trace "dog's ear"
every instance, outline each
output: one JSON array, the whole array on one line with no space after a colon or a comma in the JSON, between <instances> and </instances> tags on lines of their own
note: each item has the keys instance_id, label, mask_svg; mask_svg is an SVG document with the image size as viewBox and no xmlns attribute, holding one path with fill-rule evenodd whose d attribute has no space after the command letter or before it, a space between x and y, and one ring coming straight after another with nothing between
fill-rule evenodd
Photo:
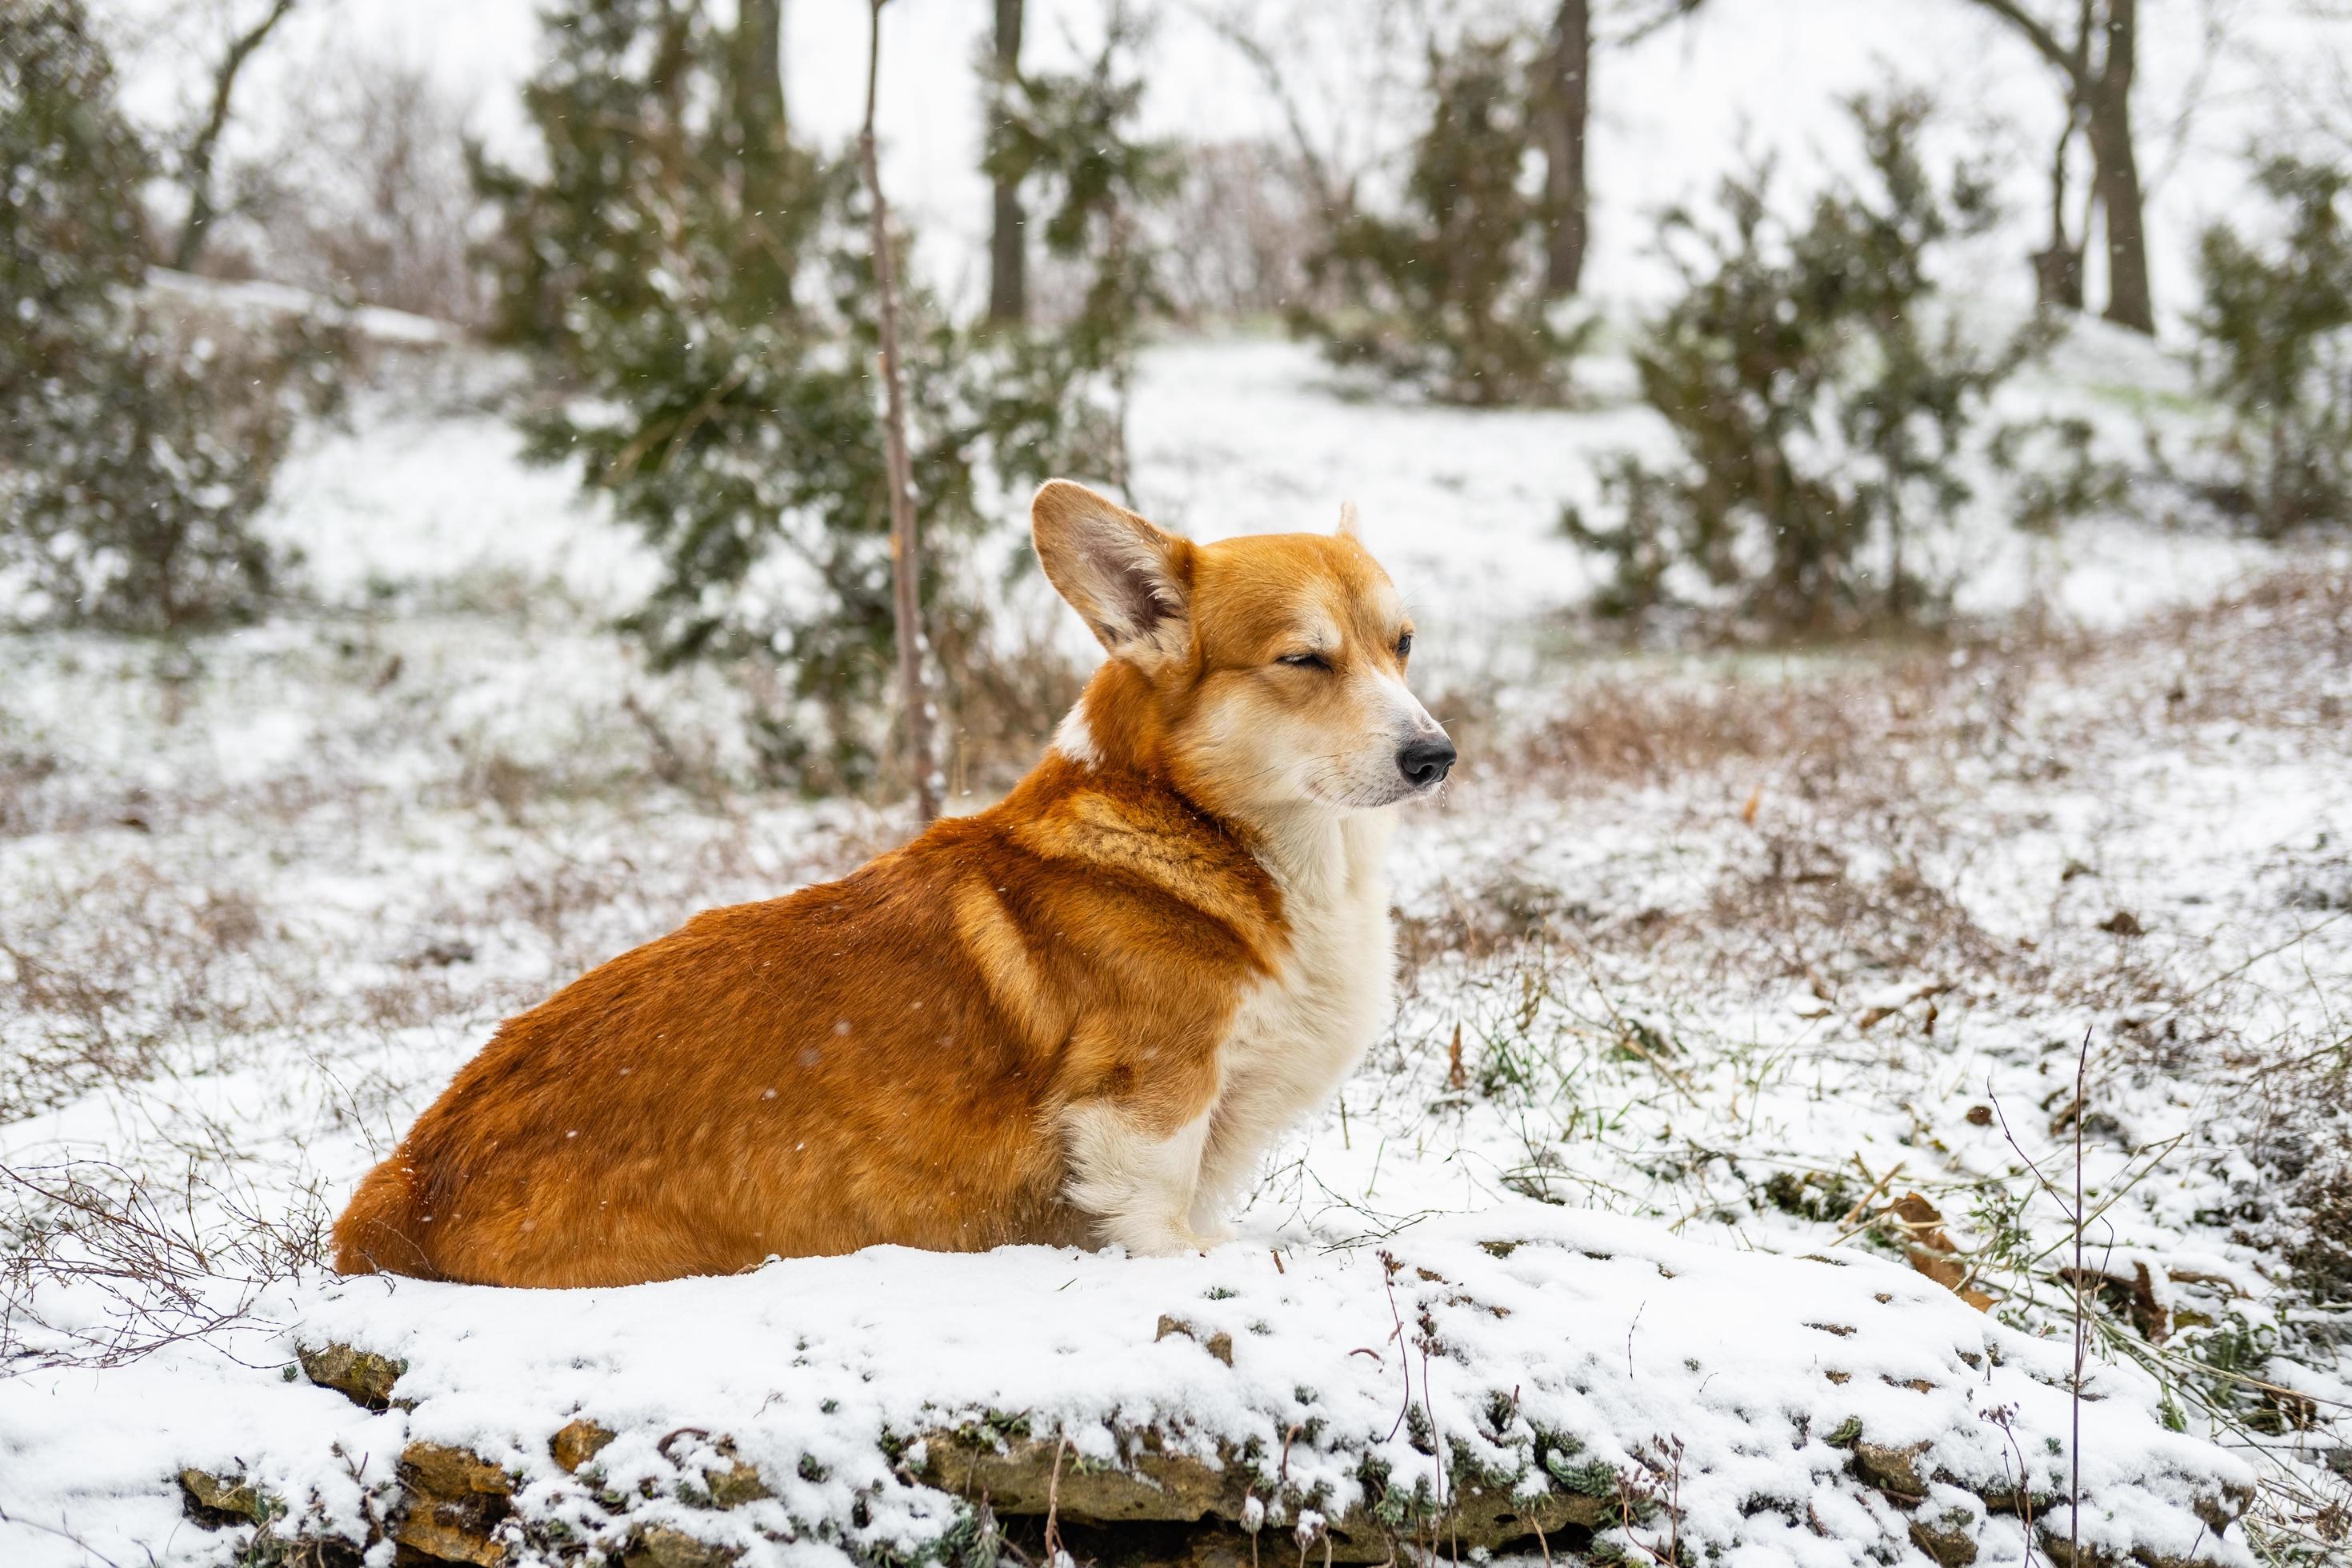
<instances>
[{"instance_id":1,"label":"dog's ear","mask_svg":"<svg viewBox=\"0 0 2352 1568\"><path fill-rule=\"evenodd\" d=\"M1181 653L1188 644L1192 547L1189 541L1170 533L1081 485L1057 478L1041 486L1032 504L1033 539L1045 573L1058 593L1077 610L1108 653L1146 665Z\"/></svg>"},{"instance_id":2,"label":"dog's ear","mask_svg":"<svg viewBox=\"0 0 2352 1568\"><path fill-rule=\"evenodd\" d=\"M1340 503L1339 519L1335 533L1338 537L1360 542L1361 538L1357 506L1352 500L1344 500Z\"/></svg>"}]
</instances>

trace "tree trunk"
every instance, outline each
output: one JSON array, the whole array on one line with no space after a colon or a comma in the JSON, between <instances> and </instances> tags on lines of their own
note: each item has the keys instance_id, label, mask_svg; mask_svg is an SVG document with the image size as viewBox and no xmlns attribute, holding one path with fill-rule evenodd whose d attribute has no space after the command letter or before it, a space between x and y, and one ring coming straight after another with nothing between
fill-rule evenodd
<instances>
[{"instance_id":1,"label":"tree trunk","mask_svg":"<svg viewBox=\"0 0 2352 1568\"><path fill-rule=\"evenodd\" d=\"M789 128L782 70L782 0L739 0L737 26L729 41L728 77L733 147L738 160L742 204L753 223L753 243L739 262L748 279L763 287L779 310L788 308L792 299L791 258L773 229L774 220L788 205Z\"/></svg>"},{"instance_id":2,"label":"tree trunk","mask_svg":"<svg viewBox=\"0 0 2352 1568\"><path fill-rule=\"evenodd\" d=\"M932 760L929 711L923 668L919 591L919 559L900 365L893 258L888 239L887 211L879 175L875 128L882 0L870 0L869 65L865 118L858 149L867 191L880 343L880 366L885 390L886 466L891 530L894 626L909 766L920 820L928 824L939 816L938 784Z\"/></svg>"},{"instance_id":3,"label":"tree trunk","mask_svg":"<svg viewBox=\"0 0 2352 1568\"><path fill-rule=\"evenodd\" d=\"M997 323L1020 323L1026 319L1025 218L1016 182L1000 178L993 183L989 319ZM997 78L991 93L992 104L1000 100L1018 73L1024 20L1024 0L995 0L994 65Z\"/></svg>"},{"instance_id":4,"label":"tree trunk","mask_svg":"<svg viewBox=\"0 0 2352 1568\"><path fill-rule=\"evenodd\" d=\"M2065 79L2069 114L2080 108L2094 163L2093 193L2103 213L2109 269L2107 320L2152 336L2154 322L2146 254L2143 202L2132 132L2130 96L2135 73L2137 0L2080 0L2074 39L2070 46L2019 0L1974 0L1976 4L2010 25Z\"/></svg>"},{"instance_id":5,"label":"tree trunk","mask_svg":"<svg viewBox=\"0 0 2352 1568\"><path fill-rule=\"evenodd\" d=\"M2095 189L2102 211L2108 267L2107 321L2150 336L2155 331L2145 239L2143 195L2137 171L2131 118L2130 94L2135 72L2137 0L2108 0L2104 21L2105 47L2101 70L2087 98L2089 142L2094 154Z\"/></svg>"},{"instance_id":6,"label":"tree trunk","mask_svg":"<svg viewBox=\"0 0 2352 1568\"><path fill-rule=\"evenodd\" d=\"M2077 108L2070 100L2069 117L2053 150L2051 172L2051 232L2047 247L2033 254L2039 305L2044 309L2079 312L2083 307L2082 248L2069 237L2065 211L2068 191L2068 154L2076 132Z\"/></svg>"},{"instance_id":7,"label":"tree trunk","mask_svg":"<svg viewBox=\"0 0 2352 1568\"><path fill-rule=\"evenodd\" d=\"M192 270L198 261L208 229L216 216L212 195L213 166L220 136L227 124L236 81L247 59L291 9L296 0L275 0L271 9L251 29L234 38L214 77L213 94L206 120L199 129L183 161L183 175L188 196L188 212L173 249L171 266L181 271Z\"/></svg>"},{"instance_id":8,"label":"tree trunk","mask_svg":"<svg viewBox=\"0 0 2352 1568\"><path fill-rule=\"evenodd\" d=\"M1561 0L1541 66L1536 106L1538 135L1546 163L1546 289L1556 297L1578 291L1590 233L1585 163L1590 100L1591 21L1590 0Z\"/></svg>"},{"instance_id":9,"label":"tree trunk","mask_svg":"<svg viewBox=\"0 0 2352 1568\"><path fill-rule=\"evenodd\" d=\"M775 211L788 145L788 123L782 78L782 0L739 0L739 20L730 42L730 71L733 110L749 205L756 212Z\"/></svg>"}]
</instances>

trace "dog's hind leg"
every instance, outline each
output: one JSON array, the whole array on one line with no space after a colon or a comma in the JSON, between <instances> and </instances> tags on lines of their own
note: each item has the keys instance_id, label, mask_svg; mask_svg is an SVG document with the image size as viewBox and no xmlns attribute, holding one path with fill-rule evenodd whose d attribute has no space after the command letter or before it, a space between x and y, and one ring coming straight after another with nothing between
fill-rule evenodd
<instances>
[{"instance_id":1,"label":"dog's hind leg","mask_svg":"<svg viewBox=\"0 0 2352 1568\"><path fill-rule=\"evenodd\" d=\"M1173 1129L1157 1129L1109 1100L1097 1099L1068 1109L1063 1115L1071 1173L1066 1194L1073 1205L1093 1216L1102 1241L1119 1244L1135 1255L1161 1255L1213 1247L1225 1237L1196 1232L1191 1222L1211 1120L1209 1109Z\"/></svg>"}]
</instances>

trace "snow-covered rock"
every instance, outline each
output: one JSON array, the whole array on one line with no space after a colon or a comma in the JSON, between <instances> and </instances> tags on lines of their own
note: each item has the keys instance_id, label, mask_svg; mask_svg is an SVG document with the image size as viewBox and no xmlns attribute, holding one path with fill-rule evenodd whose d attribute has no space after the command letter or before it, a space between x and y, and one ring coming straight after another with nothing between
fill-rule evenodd
<instances>
[{"instance_id":1,"label":"snow-covered rock","mask_svg":"<svg viewBox=\"0 0 2352 1568\"><path fill-rule=\"evenodd\" d=\"M2252 1497L2252 1471L2217 1447L2166 1429L2154 1387L2130 1369L2092 1363L2077 1405L2065 1346L2011 1332L1918 1274L1860 1253L1789 1258L1681 1240L1656 1225L1532 1205L1424 1223L1357 1247L1142 1259L1033 1247L962 1257L894 1249L772 1264L751 1276L559 1293L371 1279L335 1283L304 1303L291 1337L315 1373L389 1402L374 1411L307 1380L264 1384L224 1361L240 1397L152 1413L119 1462L163 1489L175 1475L215 1509L268 1520L275 1540L395 1542L440 1560L517 1563L583 1560L591 1551L657 1563L964 1560L987 1529L1043 1516L1157 1559L1370 1562L1479 1550L1751 1563L2020 1561L2028 1541L2062 1562L2078 1529L2084 1562L2233 1564L2252 1561L2232 1522ZM101 1425L82 1379L51 1410L60 1432Z\"/></svg>"}]
</instances>

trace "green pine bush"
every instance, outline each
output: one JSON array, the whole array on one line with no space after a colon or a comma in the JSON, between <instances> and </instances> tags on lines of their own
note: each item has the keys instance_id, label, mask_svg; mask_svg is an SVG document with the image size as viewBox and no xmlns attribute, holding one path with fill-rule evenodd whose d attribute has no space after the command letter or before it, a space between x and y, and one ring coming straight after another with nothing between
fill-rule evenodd
<instances>
[{"instance_id":1,"label":"green pine bush","mask_svg":"<svg viewBox=\"0 0 2352 1568\"><path fill-rule=\"evenodd\" d=\"M694 0L566 0L551 14L551 53L526 89L525 105L546 151L544 174L528 174L477 156L478 176L500 221L486 256L497 275L502 334L541 352L565 383L566 397L521 416L534 456L568 464L659 552L662 580L625 622L662 665L699 658L754 662L775 696L754 719L755 738L775 778L815 789L869 787L887 746L894 630L878 344L866 203L852 149L814 150L711 110L751 100L729 78L748 60ZM1117 467L1105 381L1124 358L1066 335L987 334L958 329L922 289L902 280L900 341L922 561L919 592L938 695L951 734L1008 686L988 615L992 544L1009 544L1013 490L1060 470L1101 474ZM771 153L750 170L740 149L765 143Z\"/></svg>"},{"instance_id":2,"label":"green pine bush","mask_svg":"<svg viewBox=\"0 0 2352 1568\"><path fill-rule=\"evenodd\" d=\"M1724 184L1718 223L1680 208L1664 217L1660 243L1681 272L1681 293L1647 329L1633 355L1643 399L1667 422L1681 460L1663 465L1622 456L1605 479L1617 526L1597 529L1572 510L1562 520L1570 535L1607 554L1614 570L1603 608L1633 614L1680 598L1706 598L1769 628L1816 631L1932 612L1941 590L1918 570L1917 536L1971 499L1970 458L1991 445L1986 409L1993 392L2047 340L2039 323L1992 347L1978 346L1939 299L1932 266L1950 241L1981 231L1993 216L1985 183L1966 165L1936 175L1919 148L1930 110L1925 98L1909 95L1850 105L1864 145L1867 184L1822 194L1801 225L1774 216L1769 166ZM2096 489L2088 480L2037 491L2046 508Z\"/></svg>"},{"instance_id":3,"label":"green pine bush","mask_svg":"<svg viewBox=\"0 0 2352 1568\"><path fill-rule=\"evenodd\" d=\"M117 107L112 69L79 0L0 1L0 296L9 318L0 334L0 574L36 617L137 631L171 631L256 615L270 587L276 555L251 528L299 418L333 402L341 335L331 325L304 318L255 325L162 299L144 289L146 233L137 193L153 161Z\"/></svg>"},{"instance_id":4,"label":"green pine bush","mask_svg":"<svg viewBox=\"0 0 2352 1568\"><path fill-rule=\"evenodd\" d=\"M2276 234L2266 242L2250 239L2224 222L2204 231L2198 254L2203 300L2194 316L2200 381L2229 410L2231 426L2217 444L2224 476L2205 487L2208 496L2265 536L2276 537L2300 526L2352 520L2352 234L2346 226L2346 196L2352 174L2339 166L2281 155L2260 163L2253 184L2276 209Z\"/></svg>"},{"instance_id":5,"label":"green pine bush","mask_svg":"<svg viewBox=\"0 0 2352 1568\"><path fill-rule=\"evenodd\" d=\"M1414 144L1399 211L1391 216L1358 209L1342 216L1308 267L1316 289L1346 303L1332 309L1304 307L1293 311L1293 327L1319 340L1333 363L1365 368L1444 401L1476 405L1559 403L1568 393L1568 364L1589 336L1589 324L1567 329L1556 323L1542 286L1543 204L1522 175L1530 142L1528 75L1516 39L1473 39L1427 56L1429 121Z\"/></svg>"}]
</instances>

